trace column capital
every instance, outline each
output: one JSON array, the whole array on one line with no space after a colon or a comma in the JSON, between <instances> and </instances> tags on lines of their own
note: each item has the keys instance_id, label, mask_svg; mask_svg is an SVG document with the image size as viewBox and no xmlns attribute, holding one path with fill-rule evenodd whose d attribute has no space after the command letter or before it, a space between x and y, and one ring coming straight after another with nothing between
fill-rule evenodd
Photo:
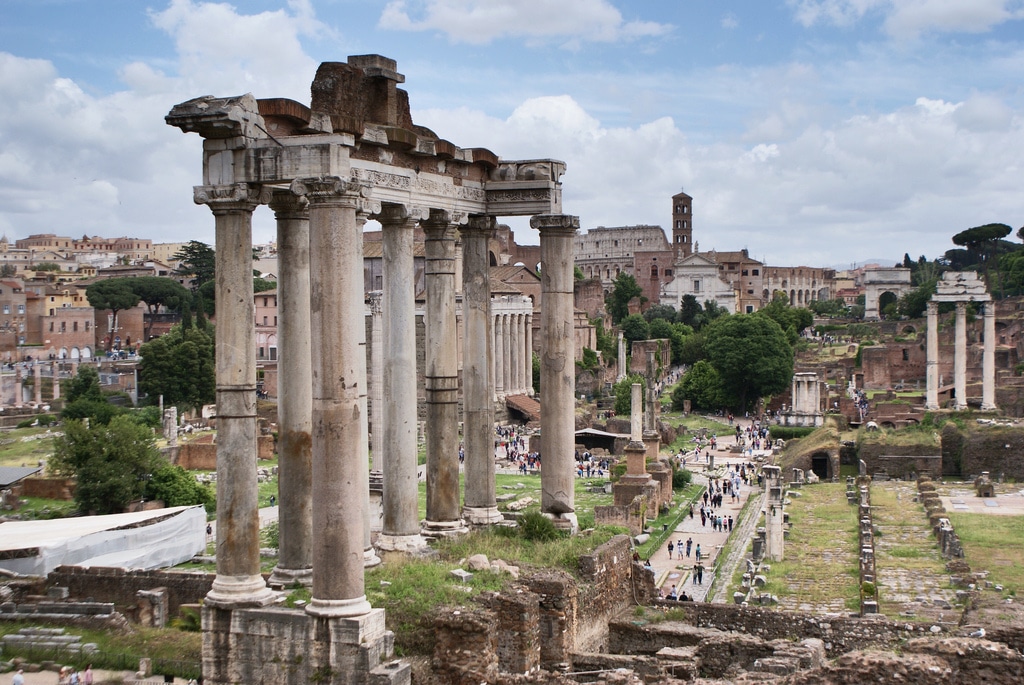
<instances>
[{"instance_id":1,"label":"column capital","mask_svg":"<svg viewBox=\"0 0 1024 685\"><path fill-rule=\"evenodd\" d=\"M258 205L270 203L271 193L270 188L257 184L238 183L233 184L198 186L193 187L193 199L195 204L207 204L215 215L236 212L253 212Z\"/></svg>"},{"instance_id":2,"label":"column capital","mask_svg":"<svg viewBox=\"0 0 1024 685\"><path fill-rule=\"evenodd\" d=\"M370 308L371 316L377 317L382 315L382 305L383 291L378 290L376 291L371 291L367 293L367 300Z\"/></svg>"},{"instance_id":3,"label":"column capital","mask_svg":"<svg viewBox=\"0 0 1024 685\"><path fill-rule=\"evenodd\" d=\"M579 216L560 214L549 214L547 215L536 215L531 217L530 222L531 227L542 232L553 233L575 233L580 227Z\"/></svg>"},{"instance_id":4,"label":"column capital","mask_svg":"<svg viewBox=\"0 0 1024 685\"><path fill-rule=\"evenodd\" d=\"M308 207L309 203L307 197L303 195L297 195L289 190L274 190L268 205L275 214L275 218L279 220L295 220L308 219Z\"/></svg>"},{"instance_id":5,"label":"column capital","mask_svg":"<svg viewBox=\"0 0 1024 685\"><path fill-rule=\"evenodd\" d=\"M431 208L426 217L421 218L420 222L425 231L450 229L454 229L457 226L466 225L469 220L469 215L465 212L460 212L441 209Z\"/></svg>"},{"instance_id":6,"label":"column capital","mask_svg":"<svg viewBox=\"0 0 1024 685\"><path fill-rule=\"evenodd\" d=\"M495 216L485 215L480 215L476 216L470 216L466 224L460 227L460 233L474 232L485 233L490 237L490 233L495 230L497 223Z\"/></svg>"},{"instance_id":7,"label":"column capital","mask_svg":"<svg viewBox=\"0 0 1024 685\"><path fill-rule=\"evenodd\" d=\"M929 316L937 314L938 310L938 303L934 301L930 300L926 304L926 312Z\"/></svg>"},{"instance_id":8,"label":"column capital","mask_svg":"<svg viewBox=\"0 0 1024 685\"><path fill-rule=\"evenodd\" d=\"M955 303L956 307L956 311L958 315L966 311L967 302L963 301L958 301Z\"/></svg>"},{"instance_id":9,"label":"column capital","mask_svg":"<svg viewBox=\"0 0 1024 685\"><path fill-rule=\"evenodd\" d=\"M373 218L377 219L384 227L389 226L396 226L401 227L401 224L407 224L407 228L412 228L415 222L423 219L428 216L429 210L424 206L385 203Z\"/></svg>"},{"instance_id":10,"label":"column capital","mask_svg":"<svg viewBox=\"0 0 1024 685\"><path fill-rule=\"evenodd\" d=\"M290 186L291 192L297 195L306 197L311 205L332 206L355 209L357 213L372 215L381 213L381 203L372 199L372 185L364 182L344 179L336 176L294 179Z\"/></svg>"}]
</instances>

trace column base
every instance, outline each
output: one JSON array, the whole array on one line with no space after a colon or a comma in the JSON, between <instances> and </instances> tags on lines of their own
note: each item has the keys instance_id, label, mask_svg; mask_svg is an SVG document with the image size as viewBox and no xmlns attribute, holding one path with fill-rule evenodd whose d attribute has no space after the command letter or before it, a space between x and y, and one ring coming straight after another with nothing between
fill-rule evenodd
<instances>
[{"instance_id":1,"label":"column base","mask_svg":"<svg viewBox=\"0 0 1024 685\"><path fill-rule=\"evenodd\" d=\"M308 587L312 587L312 571L311 567L296 569L289 569L276 565L268 581L268 585L273 589L278 590L297 586Z\"/></svg>"},{"instance_id":2,"label":"column base","mask_svg":"<svg viewBox=\"0 0 1024 685\"><path fill-rule=\"evenodd\" d=\"M331 618L354 617L365 616L374 610L364 595L357 598L342 600L330 600L313 597L306 609L307 613L314 616Z\"/></svg>"},{"instance_id":3,"label":"column base","mask_svg":"<svg viewBox=\"0 0 1024 685\"><path fill-rule=\"evenodd\" d=\"M398 552L411 554L425 551L428 547L427 540L420 534L403 535L383 534L382 532L377 541L377 548L383 552Z\"/></svg>"},{"instance_id":4,"label":"column base","mask_svg":"<svg viewBox=\"0 0 1024 685\"><path fill-rule=\"evenodd\" d=\"M937 403L931 404L927 404L926 402L925 409L927 411L935 411L940 409L939 405Z\"/></svg>"},{"instance_id":5,"label":"column base","mask_svg":"<svg viewBox=\"0 0 1024 685\"><path fill-rule=\"evenodd\" d=\"M425 520L422 525L420 534L426 538L433 539L458 536L469 532L465 520L459 519L454 521L433 521Z\"/></svg>"},{"instance_id":6,"label":"column base","mask_svg":"<svg viewBox=\"0 0 1024 685\"><path fill-rule=\"evenodd\" d=\"M274 602L278 598L278 594L269 588L261 575L247 576L228 576L218 574L213 582L211 589L204 599L205 604L216 608L223 609L249 608L266 606Z\"/></svg>"},{"instance_id":7,"label":"column base","mask_svg":"<svg viewBox=\"0 0 1024 685\"><path fill-rule=\"evenodd\" d=\"M961 405L958 401L956 404L955 402L954 409L957 411L965 411L968 409L968 405L966 403Z\"/></svg>"},{"instance_id":8,"label":"column base","mask_svg":"<svg viewBox=\"0 0 1024 685\"><path fill-rule=\"evenodd\" d=\"M542 514L547 518L551 519L555 526L559 530L566 531L571 534L575 534L579 532L579 526L577 517L575 513L572 512L559 515L548 513Z\"/></svg>"},{"instance_id":9,"label":"column base","mask_svg":"<svg viewBox=\"0 0 1024 685\"><path fill-rule=\"evenodd\" d=\"M462 513L465 521L470 525L475 526L482 526L493 525L504 521L504 517L496 506L488 507L475 507L465 506Z\"/></svg>"},{"instance_id":10,"label":"column base","mask_svg":"<svg viewBox=\"0 0 1024 685\"><path fill-rule=\"evenodd\" d=\"M374 547L371 545L364 550L363 563L365 569L375 567L383 562L378 555Z\"/></svg>"},{"instance_id":11,"label":"column base","mask_svg":"<svg viewBox=\"0 0 1024 685\"><path fill-rule=\"evenodd\" d=\"M997 411L998 407L994 404L985 404L983 403L980 407L982 411Z\"/></svg>"}]
</instances>

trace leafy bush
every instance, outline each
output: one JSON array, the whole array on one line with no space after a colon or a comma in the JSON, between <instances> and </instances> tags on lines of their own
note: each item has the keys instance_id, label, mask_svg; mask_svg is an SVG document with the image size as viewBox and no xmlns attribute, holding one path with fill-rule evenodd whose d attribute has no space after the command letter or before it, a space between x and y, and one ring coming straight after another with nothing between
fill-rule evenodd
<instances>
[{"instance_id":1,"label":"leafy bush","mask_svg":"<svg viewBox=\"0 0 1024 685\"><path fill-rule=\"evenodd\" d=\"M814 427L780 426L772 426L770 429L770 436L773 440L776 439L790 440L805 437L816 430Z\"/></svg>"},{"instance_id":2,"label":"leafy bush","mask_svg":"<svg viewBox=\"0 0 1024 685\"><path fill-rule=\"evenodd\" d=\"M168 507L181 506L204 505L208 511L213 511L215 506L215 496L208 486L198 483L193 476L179 466L167 464L153 473L146 487L146 497L152 500L162 500Z\"/></svg>"},{"instance_id":3,"label":"leafy bush","mask_svg":"<svg viewBox=\"0 0 1024 685\"><path fill-rule=\"evenodd\" d=\"M20 429L27 428L34 426L36 421L34 418L30 418L21 421L16 424L16 428Z\"/></svg>"},{"instance_id":4,"label":"leafy bush","mask_svg":"<svg viewBox=\"0 0 1024 685\"><path fill-rule=\"evenodd\" d=\"M527 512L519 521L519 529L521 536L527 540L542 542L554 540L560 537L560 533L551 520L538 512Z\"/></svg>"},{"instance_id":5,"label":"leafy bush","mask_svg":"<svg viewBox=\"0 0 1024 685\"><path fill-rule=\"evenodd\" d=\"M672 481L673 489L681 489L686 487L692 482L692 472L687 469L679 468L673 472Z\"/></svg>"}]
</instances>

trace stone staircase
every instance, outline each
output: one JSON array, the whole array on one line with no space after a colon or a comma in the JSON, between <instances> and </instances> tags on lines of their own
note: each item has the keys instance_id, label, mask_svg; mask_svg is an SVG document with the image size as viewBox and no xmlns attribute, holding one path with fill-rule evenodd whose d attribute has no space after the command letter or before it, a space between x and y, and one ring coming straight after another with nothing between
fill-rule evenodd
<instances>
[{"instance_id":1,"label":"stone staircase","mask_svg":"<svg viewBox=\"0 0 1024 685\"><path fill-rule=\"evenodd\" d=\"M16 634L9 634L0 639L5 652L11 649L30 651L42 651L65 655L88 655L97 652L97 645L93 643L82 643L80 636L65 634L64 628L44 628L29 627L20 629Z\"/></svg>"}]
</instances>

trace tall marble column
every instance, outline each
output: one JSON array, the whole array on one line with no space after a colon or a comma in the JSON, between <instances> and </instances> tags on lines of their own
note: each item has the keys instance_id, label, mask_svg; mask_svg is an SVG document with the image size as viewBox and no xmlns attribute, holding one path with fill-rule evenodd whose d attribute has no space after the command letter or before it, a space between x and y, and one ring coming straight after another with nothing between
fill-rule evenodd
<instances>
[{"instance_id":1,"label":"tall marble column","mask_svg":"<svg viewBox=\"0 0 1024 685\"><path fill-rule=\"evenodd\" d=\"M507 313L503 315L503 335L502 339L504 382L505 395L508 396L514 393L514 387L512 381L512 328L513 316Z\"/></svg>"},{"instance_id":2,"label":"tall marble column","mask_svg":"<svg viewBox=\"0 0 1024 685\"><path fill-rule=\"evenodd\" d=\"M41 362L35 362L33 365L34 393L34 401L37 407L42 404L42 390L41 373L42 367Z\"/></svg>"},{"instance_id":3,"label":"tall marble column","mask_svg":"<svg viewBox=\"0 0 1024 685\"><path fill-rule=\"evenodd\" d=\"M521 361L520 357L522 340L521 335L521 322L519 314L511 314L510 352L512 394L522 394L521 371Z\"/></svg>"},{"instance_id":4,"label":"tall marble column","mask_svg":"<svg viewBox=\"0 0 1024 685\"><path fill-rule=\"evenodd\" d=\"M370 393L371 413L372 423L370 432L372 436L371 454L373 471L381 472L383 468L384 440L383 416L384 412L383 389L384 360L383 345L382 291L373 291L368 294L368 299L371 315L371 372Z\"/></svg>"},{"instance_id":5,"label":"tall marble column","mask_svg":"<svg viewBox=\"0 0 1024 685\"><path fill-rule=\"evenodd\" d=\"M967 349L966 340L966 302L956 302L954 366L955 408L960 409L967 409L966 382Z\"/></svg>"},{"instance_id":6,"label":"tall marble column","mask_svg":"<svg viewBox=\"0 0 1024 685\"><path fill-rule=\"evenodd\" d=\"M541 396L542 418L541 446L542 464L542 513L553 515L556 525L575 531L578 527L574 502L574 434L575 430L574 373L574 282L573 239L579 226L579 217L567 215L539 215L531 218L531 226L539 230L540 238L542 291L541 352Z\"/></svg>"},{"instance_id":7,"label":"tall marble column","mask_svg":"<svg viewBox=\"0 0 1024 685\"><path fill-rule=\"evenodd\" d=\"M494 318L495 323L494 328L494 346L495 388L496 395L499 400L504 398L505 392L505 363L507 358L505 354L504 341L506 333L505 326L504 314L498 313Z\"/></svg>"},{"instance_id":8,"label":"tall marble column","mask_svg":"<svg viewBox=\"0 0 1024 685\"><path fill-rule=\"evenodd\" d=\"M526 386L528 390L528 394L532 396L535 392L533 386L533 343L532 320L532 315L528 314L525 318L526 352L525 366L526 380Z\"/></svg>"},{"instance_id":9,"label":"tall marble column","mask_svg":"<svg viewBox=\"0 0 1024 685\"><path fill-rule=\"evenodd\" d=\"M416 345L415 311L414 230L419 215L402 205L386 205L378 218L382 226L383 270L383 355L386 360L383 376L383 391L388 400L384 406L383 529L377 543L379 550L411 552L424 548L427 542L421 535L418 515Z\"/></svg>"},{"instance_id":10,"label":"tall marble column","mask_svg":"<svg viewBox=\"0 0 1024 685\"><path fill-rule=\"evenodd\" d=\"M197 186L194 190L195 203L208 205L215 217L216 243L215 247L217 330L215 350L217 417L217 512L216 575L205 601L207 605L223 608L265 605L275 597L260 574L257 476L256 357L255 353L251 221L256 207L269 201L269 193L260 186L244 184Z\"/></svg>"},{"instance_id":11,"label":"tall marble column","mask_svg":"<svg viewBox=\"0 0 1024 685\"><path fill-rule=\"evenodd\" d=\"M52 396L54 401L60 399L60 362L54 361L52 365L52 376L53 380L52 385Z\"/></svg>"},{"instance_id":12,"label":"tall marble column","mask_svg":"<svg viewBox=\"0 0 1024 685\"><path fill-rule=\"evenodd\" d=\"M926 401L925 406L926 410L939 410L938 397L939 354L938 339L938 303L930 301L926 304L927 312L926 365Z\"/></svg>"},{"instance_id":13,"label":"tall marble column","mask_svg":"<svg viewBox=\"0 0 1024 685\"><path fill-rule=\"evenodd\" d=\"M463 391L465 470L464 516L469 524L486 525L500 522L503 517L497 508L495 484L493 407L494 395L491 303L488 241L493 235L496 223L493 216L470 217L468 225L460 227L463 249L463 312L464 324Z\"/></svg>"},{"instance_id":14,"label":"tall marble column","mask_svg":"<svg viewBox=\"0 0 1024 685\"><path fill-rule=\"evenodd\" d=\"M15 370L15 389L14 406L20 409L23 405L23 371L20 367Z\"/></svg>"},{"instance_id":15,"label":"tall marble column","mask_svg":"<svg viewBox=\"0 0 1024 685\"><path fill-rule=\"evenodd\" d=\"M996 410L995 395L995 302L990 300L984 304L983 374L982 410Z\"/></svg>"},{"instance_id":16,"label":"tall marble column","mask_svg":"<svg viewBox=\"0 0 1024 685\"><path fill-rule=\"evenodd\" d=\"M331 617L362 616L372 611L364 587L364 558L368 488L368 447L365 433L366 381L362 234L356 213L367 204L368 187L334 176L293 180L292 191L309 199L310 252L312 393L313 445L313 528L317 533L313 553L312 599L306 610L312 615Z\"/></svg>"},{"instance_id":17,"label":"tall marble column","mask_svg":"<svg viewBox=\"0 0 1024 685\"><path fill-rule=\"evenodd\" d=\"M431 210L428 220L421 222L425 232L426 340L425 347L426 433L427 478L426 499L426 518L422 535L433 537L465 532L467 528L460 515L458 441L458 370L455 298L455 228L450 212Z\"/></svg>"},{"instance_id":18,"label":"tall marble column","mask_svg":"<svg viewBox=\"0 0 1024 685\"><path fill-rule=\"evenodd\" d=\"M619 330L617 344L617 362L618 366L617 381L623 380L627 376L626 361L626 349L623 332Z\"/></svg>"},{"instance_id":19,"label":"tall marble column","mask_svg":"<svg viewBox=\"0 0 1024 685\"><path fill-rule=\"evenodd\" d=\"M270 578L270 585L286 587L297 584L312 585L312 369L310 363L310 259L308 202L288 191L278 191L273 194L270 206L276 216L279 272L278 289L278 373L279 537L280 541L278 562Z\"/></svg>"}]
</instances>

